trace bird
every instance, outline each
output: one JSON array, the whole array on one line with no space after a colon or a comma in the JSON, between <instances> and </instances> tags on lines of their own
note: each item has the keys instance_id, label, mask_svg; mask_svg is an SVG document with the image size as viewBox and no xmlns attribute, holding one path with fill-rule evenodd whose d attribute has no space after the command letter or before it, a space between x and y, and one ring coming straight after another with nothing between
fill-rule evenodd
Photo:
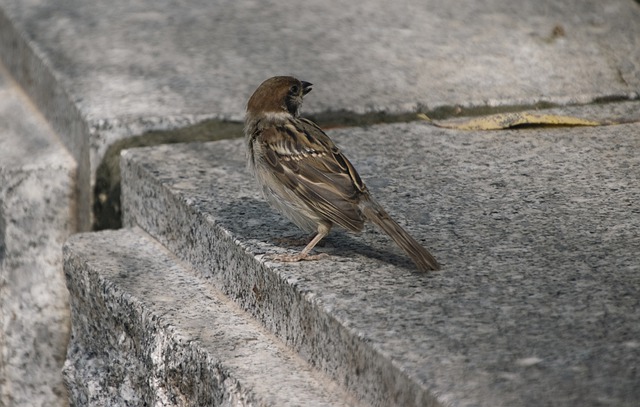
<instances>
[{"instance_id":1,"label":"bird","mask_svg":"<svg viewBox=\"0 0 640 407\"><path fill-rule=\"evenodd\" d=\"M319 260L327 254L312 255L311 251L329 232L335 224L351 232L361 232L366 222L374 223L391 238L413 261L420 271L440 270L440 266L433 255L398 225L373 197L353 165L331 139L317 124L299 115L303 99L312 89L313 84L288 76L276 76L265 80L254 92L247 102L244 131L247 155L247 166L255 177L267 202L301 229L315 235L301 252L294 255L289 254L272 256L274 260L288 262L307 260Z\"/></svg>"}]
</instances>

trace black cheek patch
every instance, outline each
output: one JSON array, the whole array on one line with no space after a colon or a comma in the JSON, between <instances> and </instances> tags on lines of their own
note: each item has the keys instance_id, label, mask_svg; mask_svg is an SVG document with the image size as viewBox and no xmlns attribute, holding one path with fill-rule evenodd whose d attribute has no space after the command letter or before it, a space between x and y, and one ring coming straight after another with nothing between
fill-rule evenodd
<instances>
[{"instance_id":1,"label":"black cheek patch","mask_svg":"<svg viewBox=\"0 0 640 407\"><path fill-rule=\"evenodd\" d=\"M285 100L285 104L288 112L295 116L297 112L298 106L299 105L295 102L294 98L289 95L288 95Z\"/></svg>"}]
</instances>

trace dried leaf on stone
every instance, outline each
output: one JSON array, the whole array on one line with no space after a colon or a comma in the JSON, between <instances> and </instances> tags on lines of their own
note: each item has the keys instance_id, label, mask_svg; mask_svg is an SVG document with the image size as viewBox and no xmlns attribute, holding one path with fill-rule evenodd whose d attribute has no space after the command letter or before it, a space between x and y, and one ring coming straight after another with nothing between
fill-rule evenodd
<instances>
[{"instance_id":1,"label":"dried leaf on stone","mask_svg":"<svg viewBox=\"0 0 640 407\"><path fill-rule=\"evenodd\" d=\"M420 118L431 121L435 125L439 127L462 130L494 130L512 128L518 126L530 125L535 126L595 126L602 125L603 123L576 117L550 114L541 114L525 112L514 112L510 113L504 113L463 120L445 121L432 121L425 115L419 115Z\"/></svg>"}]
</instances>

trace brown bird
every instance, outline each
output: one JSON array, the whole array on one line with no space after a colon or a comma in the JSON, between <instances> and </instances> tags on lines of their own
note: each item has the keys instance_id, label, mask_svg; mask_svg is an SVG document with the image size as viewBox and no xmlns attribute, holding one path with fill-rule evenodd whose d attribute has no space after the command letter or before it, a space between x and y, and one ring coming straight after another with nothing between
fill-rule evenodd
<instances>
[{"instance_id":1,"label":"brown bird","mask_svg":"<svg viewBox=\"0 0 640 407\"><path fill-rule=\"evenodd\" d=\"M323 256L309 254L315 245L328 234L334 223L352 232L362 231L366 220L376 224L398 244L412 259L420 270L438 270L439 266L434 257L391 218L387 212L372 198L367 188L352 165L330 138L314 123L298 116L304 96L311 91L312 84L289 76L277 76L264 81L256 90L248 101L245 125L245 135L248 151L248 166L255 176L268 202L303 230L317 233L307 246L298 255L283 255L274 257L281 261L315 260Z\"/></svg>"}]
</instances>

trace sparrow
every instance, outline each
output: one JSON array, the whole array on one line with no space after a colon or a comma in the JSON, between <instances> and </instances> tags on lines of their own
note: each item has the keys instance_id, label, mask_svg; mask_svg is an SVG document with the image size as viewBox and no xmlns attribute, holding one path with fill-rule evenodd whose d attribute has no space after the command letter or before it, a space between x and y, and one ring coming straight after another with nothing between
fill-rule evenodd
<instances>
[{"instance_id":1,"label":"sparrow","mask_svg":"<svg viewBox=\"0 0 640 407\"><path fill-rule=\"evenodd\" d=\"M354 167L332 140L312 121L300 117L300 109L304 98L312 89L312 84L289 76L277 76L266 80L258 87L248 101L244 129L249 171L253 173L268 203L302 229L316 234L300 254L274 256L278 261L316 260L327 255L310 255L312 250L330 231L335 224L349 231L360 232L367 221L379 226L414 262L421 271L438 270L440 266L433 256L390 217L388 213L375 201Z\"/></svg>"}]
</instances>

